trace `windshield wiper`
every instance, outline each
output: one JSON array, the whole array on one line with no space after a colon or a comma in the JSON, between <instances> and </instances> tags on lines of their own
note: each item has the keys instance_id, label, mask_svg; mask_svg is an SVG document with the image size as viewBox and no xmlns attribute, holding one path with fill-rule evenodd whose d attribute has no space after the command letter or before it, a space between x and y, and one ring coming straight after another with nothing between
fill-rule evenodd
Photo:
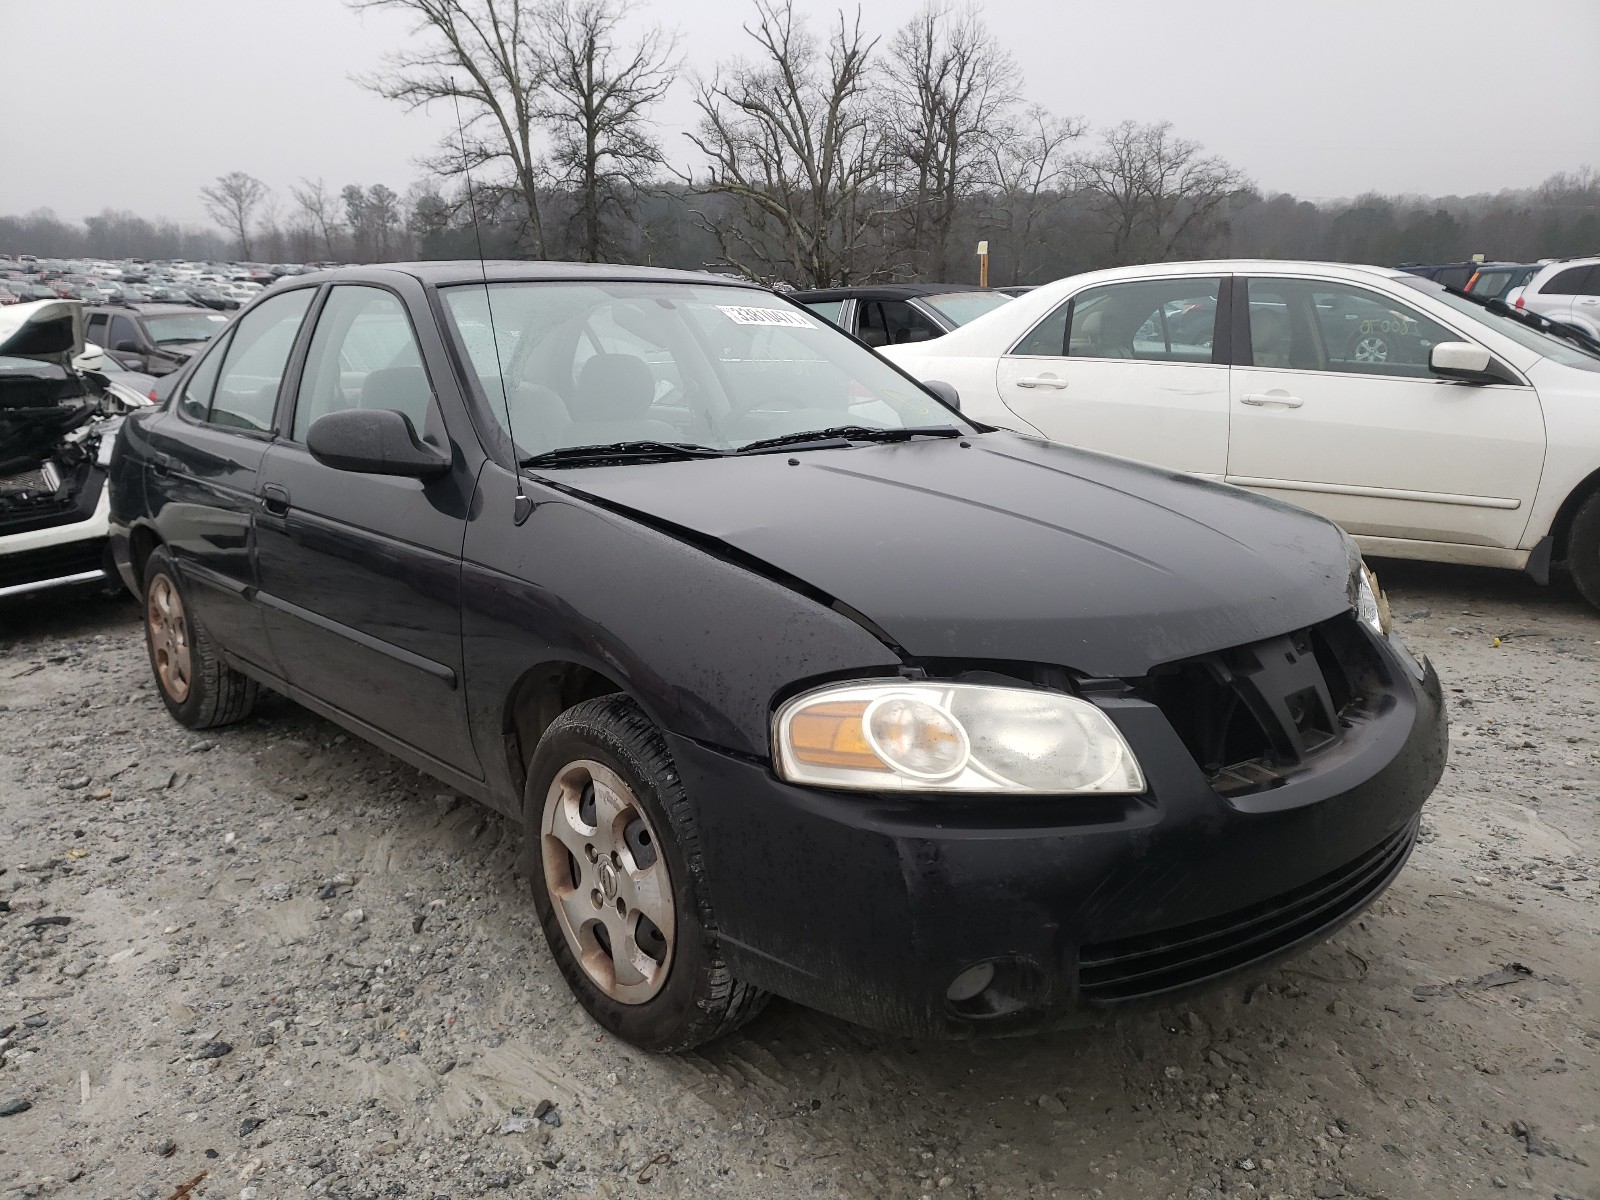
<instances>
[{"instance_id":1,"label":"windshield wiper","mask_svg":"<svg viewBox=\"0 0 1600 1200\"><path fill-rule=\"evenodd\" d=\"M1567 340L1592 353L1600 353L1600 340L1578 327L1526 309L1518 309L1508 305L1502 299L1477 300L1468 293L1461 293L1465 298L1482 304L1487 311L1514 319L1546 335Z\"/></svg>"},{"instance_id":2,"label":"windshield wiper","mask_svg":"<svg viewBox=\"0 0 1600 1200\"><path fill-rule=\"evenodd\" d=\"M880 442L897 442L920 436L948 438L962 436L962 430L952 426L938 426L889 428L854 425L842 425L828 428L797 432L754 441L741 447L733 453L742 454L760 453L768 450L808 448L822 449L847 447L853 441Z\"/></svg>"},{"instance_id":3,"label":"windshield wiper","mask_svg":"<svg viewBox=\"0 0 1600 1200\"><path fill-rule=\"evenodd\" d=\"M654 440L634 440L611 443L556 448L521 460L519 466L525 467L559 466L622 460L659 460L722 457L726 452L709 447L688 443L677 443Z\"/></svg>"}]
</instances>

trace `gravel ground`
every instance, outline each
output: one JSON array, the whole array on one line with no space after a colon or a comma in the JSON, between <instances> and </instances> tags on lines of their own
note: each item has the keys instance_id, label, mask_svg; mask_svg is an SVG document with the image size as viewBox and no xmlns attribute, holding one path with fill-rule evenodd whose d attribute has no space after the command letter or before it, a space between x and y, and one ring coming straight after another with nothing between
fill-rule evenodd
<instances>
[{"instance_id":1,"label":"gravel ground","mask_svg":"<svg viewBox=\"0 0 1600 1200\"><path fill-rule=\"evenodd\" d=\"M1183 1007L1086 1032L977 1045L905 1043L778 1003L742 1034L683 1058L652 1058L596 1033L549 962L514 862L518 832L502 820L284 700L268 697L248 723L197 737L167 719L152 689L131 603L61 597L0 609L0 1115L0 1196L109 1198L585 1196L734 1197L1456 1197L1510 1193L1600 1199L1600 727L1600 620L1562 587L1547 591L1509 574L1390 563L1384 573L1404 635L1436 662L1450 695L1454 751L1410 867L1362 921L1279 971Z\"/></svg>"}]
</instances>

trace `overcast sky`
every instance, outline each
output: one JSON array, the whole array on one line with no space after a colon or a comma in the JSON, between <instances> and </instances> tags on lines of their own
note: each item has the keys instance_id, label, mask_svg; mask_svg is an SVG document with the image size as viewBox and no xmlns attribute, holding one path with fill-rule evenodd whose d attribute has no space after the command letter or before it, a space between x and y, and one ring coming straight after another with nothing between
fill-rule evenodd
<instances>
[{"instance_id":1,"label":"overcast sky","mask_svg":"<svg viewBox=\"0 0 1600 1200\"><path fill-rule=\"evenodd\" d=\"M1600 164L1600 0L992 0L983 8L990 27L1016 57L1029 99L1099 126L1125 119L1164 120L1245 170L1264 189L1324 199L1370 191L1451 194L1533 185L1555 171ZM48 207L73 220L107 207L202 222L199 186L235 168L263 178L288 204L287 188L301 177L405 188L420 174L416 162L450 127L447 111L407 114L351 82L410 37L408 21L389 13L354 14L339 0L0 0L0 43L7 51L6 117L0 124L0 214ZM641 17L679 30L687 70L708 72L718 60L743 51L748 0L644 0ZM689 162L690 90L681 80L659 111L669 158ZM873 0L863 6L869 28L888 35L922 0ZM796 0L820 27L839 9L824 0Z\"/></svg>"}]
</instances>

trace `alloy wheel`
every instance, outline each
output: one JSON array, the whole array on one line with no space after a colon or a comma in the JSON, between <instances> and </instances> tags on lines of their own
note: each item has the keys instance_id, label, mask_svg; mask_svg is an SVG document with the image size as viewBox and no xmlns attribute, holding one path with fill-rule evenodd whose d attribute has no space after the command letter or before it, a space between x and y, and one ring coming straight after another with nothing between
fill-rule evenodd
<instances>
[{"instance_id":1,"label":"alloy wheel","mask_svg":"<svg viewBox=\"0 0 1600 1200\"><path fill-rule=\"evenodd\" d=\"M676 922L674 893L656 832L630 787L613 771L592 759L569 762L556 774L547 793L541 820L541 848L546 886L566 942L587 976L607 997L624 1004L644 1004L664 987L671 964Z\"/></svg>"},{"instance_id":2,"label":"alloy wheel","mask_svg":"<svg viewBox=\"0 0 1600 1200\"><path fill-rule=\"evenodd\" d=\"M192 676L189 633L182 598L168 575L160 574L152 581L147 598L147 622L154 663L161 686L172 701L181 704L189 694Z\"/></svg>"}]
</instances>

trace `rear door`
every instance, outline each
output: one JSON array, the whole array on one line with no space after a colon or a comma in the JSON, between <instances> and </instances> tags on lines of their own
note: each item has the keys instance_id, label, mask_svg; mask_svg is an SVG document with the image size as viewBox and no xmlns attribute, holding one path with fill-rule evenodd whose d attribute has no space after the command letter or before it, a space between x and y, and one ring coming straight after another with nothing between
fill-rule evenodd
<instances>
[{"instance_id":1,"label":"rear door","mask_svg":"<svg viewBox=\"0 0 1600 1200\"><path fill-rule=\"evenodd\" d=\"M1538 313L1559 320L1571 315L1576 297L1583 292L1588 283L1592 268L1588 266L1577 266L1558 270L1531 295L1524 294L1525 302Z\"/></svg>"},{"instance_id":2,"label":"rear door","mask_svg":"<svg viewBox=\"0 0 1600 1200\"><path fill-rule=\"evenodd\" d=\"M999 360L996 380L1000 398L1014 413L1052 439L1220 479L1227 464L1229 383L1225 344L1226 276L1182 276L1149 280L1134 280L1089 287L1066 300Z\"/></svg>"},{"instance_id":3,"label":"rear door","mask_svg":"<svg viewBox=\"0 0 1600 1200\"><path fill-rule=\"evenodd\" d=\"M1519 546L1544 463L1545 434L1538 396L1530 385L1467 385L1439 379L1428 368L1429 350L1438 342L1472 340L1383 292L1335 280L1260 277L1236 282L1235 353L1227 481L1309 508L1366 537L1512 548Z\"/></svg>"},{"instance_id":4,"label":"rear door","mask_svg":"<svg viewBox=\"0 0 1600 1200\"><path fill-rule=\"evenodd\" d=\"M1580 282L1572 300L1571 316L1584 320L1592 329L1600 329L1600 264L1591 265L1586 276Z\"/></svg>"},{"instance_id":5,"label":"rear door","mask_svg":"<svg viewBox=\"0 0 1600 1200\"><path fill-rule=\"evenodd\" d=\"M274 436L274 414L287 363L315 289L302 288L276 296L259 306L208 350L165 415L150 426L152 493L162 501L156 515L158 528L176 562L199 619L227 652L276 674L281 673L269 649L264 622L253 600L256 582L254 553L257 473Z\"/></svg>"},{"instance_id":6,"label":"rear door","mask_svg":"<svg viewBox=\"0 0 1600 1200\"><path fill-rule=\"evenodd\" d=\"M345 472L317 463L305 446L307 431L320 416L352 408L387 408L405 413L419 436L448 454L452 448L416 329L401 295L376 285L340 284L330 288L309 343L291 416L283 424L284 437L268 453L259 477L258 553L260 596L271 643L291 685L452 767L481 776L468 732L461 680L460 551L473 480L461 468L432 481Z\"/></svg>"}]
</instances>

